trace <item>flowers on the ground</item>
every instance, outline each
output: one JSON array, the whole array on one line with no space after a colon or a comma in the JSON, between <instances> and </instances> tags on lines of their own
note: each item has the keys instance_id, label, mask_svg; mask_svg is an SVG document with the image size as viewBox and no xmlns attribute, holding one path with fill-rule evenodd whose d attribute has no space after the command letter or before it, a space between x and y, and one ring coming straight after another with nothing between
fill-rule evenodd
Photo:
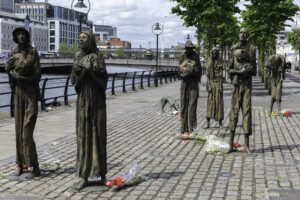
<instances>
[{"instance_id":1,"label":"flowers on the ground","mask_svg":"<svg viewBox=\"0 0 300 200\"><path fill-rule=\"evenodd\" d=\"M281 112L282 115L286 117L291 117L291 115L292 111L287 109L283 109Z\"/></svg>"},{"instance_id":2,"label":"flowers on the ground","mask_svg":"<svg viewBox=\"0 0 300 200\"><path fill-rule=\"evenodd\" d=\"M268 114L268 116L276 117L277 116L291 117L292 113L293 112L289 109L284 109L282 110L280 111L282 112L276 112L274 111Z\"/></svg>"},{"instance_id":3,"label":"flowers on the ground","mask_svg":"<svg viewBox=\"0 0 300 200\"><path fill-rule=\"evenodd\" d=\"M4 179L5 177L5 173L4 175L1 171L0 174L0 179Z\"/></svg>"},{"instance_id":4,"label":"flowers on the ground","mask_svg":"<svg viewBox=\"0 0 300 200\"><path fill-rule=\"evenodd\" d=\"M229 149L229 144L226 142L221 140L221 139L214 135L210 135L208 138L206 143L204 147L205 151L210 154L221 153L227 153Z\"/></svg>"},{"instance_id":5,"label":"flowers on the ground","mask_svg":"<svg viewBox=\"0 0 300 200\"><path fill-rule=\"evenodd\" d=\"M233 148L238 148L242 146L238 143L234 143L233 146Z\"/></svg>"},{"instance_id":6,"label":"flowers on the ground","mask_svg":"<svg viewBox=\"0 0 300 200\"><path fill-rule=\"evenodd\" d=\"M111 181L107 181L106 184L106 186L118 189L125 187L130 187L136 185L137 185L143 181L144 180L142 176L140 175L140 171L141 169L139 165L135 164L134 164L127 173L126 173L122 176L118 176L114 177Z\"/></svg>"},{"instance_id":7,"label":"flowers on the ground","mask_svg":"<svg viewBox=\"0 0 300 200\"><path fill-rule=\"evenodd\" d=\"M183 133L180 132L176 134L176 138L182 140L193 140L197 143L201 143L201 144L206 142L207 141L207 137L202 135L200 135L194 132L192 133L187 132Z\"/></svg>"},{"instance_id":8,"label":"flowers on the ground","mask_svg":"<svg viewBox=\"0 0 300 200\"><path fill-rule=\"evenodd\" d=\"M63 168L63 166L60 160L55 158L51 158L53 159L50 159L46 161L43 164L42 162L41 168L45 170L52 170L54 171L59 170Z\"/></svg>"},{"instance_id":9,"label":"flowers on the ground","mask_svg":"<svg viewBox=\"0 0 300 200\"><path fill-rule=\"evenodd\" d=\"M123 187L125 183L125 181L121 176L118 176L114 177L111 181L107 181L106 184L106 186L111 187L115 186L119 187Z\"/></svg>"}]
</instances>

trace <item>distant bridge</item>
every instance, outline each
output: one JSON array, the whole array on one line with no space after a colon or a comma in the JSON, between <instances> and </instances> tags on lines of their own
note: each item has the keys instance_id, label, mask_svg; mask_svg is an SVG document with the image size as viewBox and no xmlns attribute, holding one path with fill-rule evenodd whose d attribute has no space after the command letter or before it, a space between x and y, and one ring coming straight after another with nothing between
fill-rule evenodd
<instances>
[{"instance_id":1,"label":"distant bridge","mask_svg":"<svg viewBox=\"0 0 300 200\"><path fill-rule=\"evenodd\" d=\"M42 70L45 73L70 73L72 67L73 61L74 60L69 58L69 59L40 59ZM156 64L156 60L143 60L123 59L106 59L105 61L107 65L120 66L136 68L145 69L152 70L150 69L155 69ZM159 60L158 63L159 70L164 69L172 69L177 67L178 65L178 61L176 60ZM1 60L0 63L0 72L4 72L5 70L5 63L6 61Z\"/></svg>"}]
</instances>

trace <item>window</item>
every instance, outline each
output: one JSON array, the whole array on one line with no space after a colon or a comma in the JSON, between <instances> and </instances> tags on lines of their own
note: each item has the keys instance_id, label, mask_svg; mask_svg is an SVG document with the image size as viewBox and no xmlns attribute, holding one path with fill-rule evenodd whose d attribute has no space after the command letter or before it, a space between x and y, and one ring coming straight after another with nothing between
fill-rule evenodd
<instances>
[{"instance_id":1,"label":"window","mask_svg":"<svg viewBox=\"0 0 300 200\"><path fill-rule=\"evenodd\" d=\"M50 43L55 43L55 38L53 37L50 38Z\"/></svg>"},{"instance_id":2,"label":"window","mask_svg":"<svg viewBox=\"0 0 300 200\"><path fill-rule=\"evenodd\" d=\"M55 50L55 45L50 45L50 50Z\"/></svg>"},{"instance_id":3,"label":"window","mask_svg":"<svg viewBox=\"0 0 300 200\"><path fill-rule=\"evenodd\" d=\"M50 30L50 36L55 36L55 30Z\"/></svg>"},{"instance_id":4,"label":"window","mask_svg":"<svg viewBox=\"0 0 300 200\"><path fill-rule=\"evenodd\" d=\"M55 22L50 22L50 29L55 29Z\"/></svg>"}]
</instances>

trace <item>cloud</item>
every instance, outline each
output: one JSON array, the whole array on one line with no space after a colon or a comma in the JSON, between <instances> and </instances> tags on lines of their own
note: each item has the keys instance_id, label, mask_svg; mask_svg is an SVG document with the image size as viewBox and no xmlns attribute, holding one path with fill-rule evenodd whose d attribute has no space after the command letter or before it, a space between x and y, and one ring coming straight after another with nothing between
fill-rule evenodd
<instances>
[{"instance_id":1,"label":"cloud","mask_svg":"<svg viewBox=\"0 0 300 200\"><path fill-rule=\"evenodd\" d=\"M170 47L171 45L175 45L179 42L184 42L184 39L188 33L194 40L195 28L191 27L188 28L183 26L183 21L177 16L170 13L172 7L177 3L169 0L90 0L91 4L91 9L89 15L90 20L97 24L102 24L116 26L118 30L118 36L122 39L132 41L133 47L137 47L140 45L147 47L149 44L149 40L153 48L154 46L156 37L152 34L151 27L157 22L164 24L164 34L160 36L160 42L161 44L164 37L164 47ZM51 4L70 7L70 1L54 0L48 0ZM245 9L245 0L241 0L238 5L241 9ZM299 5L300 4L300 0L295 0L294 2ZM85 4L88 0L84 0Z\"/></svg>"},{"instance_id":2,"label":"cloud","mask_svg":"<svg viewBox=\"0 0 300 200\"><path fill-rule=\"evenodd\" d=\"M158 22L164 25L164 34L160 36L160 45L164 39L164 46L169 47L175 45L179 42L183 42L187 34L195 35L195 28L188 28L183 26L183 22L178 16L170 14L172 8L176 3L169 0L94 0L90 0L91 4L91 9L89 15L89 19L95 23L116 26L118 30L118 36L122 39L131 41L134 47L139 47L140 43L143 47L148 47L150 41L152 47L154 47L156 37L153 34L151 30L152 25ZM60 0L48 0L49 3L70 8L71 4L68 0L68 2ZM83 2L87 4L87 0Z\"/></svg>"}]
</instances>

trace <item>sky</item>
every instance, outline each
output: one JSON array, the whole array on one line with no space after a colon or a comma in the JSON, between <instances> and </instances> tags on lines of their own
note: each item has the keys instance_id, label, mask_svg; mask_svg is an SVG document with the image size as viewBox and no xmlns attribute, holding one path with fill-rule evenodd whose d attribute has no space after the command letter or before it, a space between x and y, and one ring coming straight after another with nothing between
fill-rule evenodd
<instances>
[{"instance_id":1,"label":"sky","mask_svg":"<svg viewBox=\"0 0 300 200\"><path fill-rule=\"evenodd\" d=\"M171 8L177 3L169 0L90 0L91 5L91 9L89 13L89 19L96 24L112 25L117 27L118 37L123 40L127 40L132 43L132 47L140 47L138 46L156 48L156 37L151 30L153 25L157 22L161 23L164 27L164 31L159 37L159 48L165 48L177 45L178 42L183 43L187 35L189 34L195 43L195 28L183 26L183 20L178 16L171 14ZM70 8L72 0L48 0L49 3ZM240 8L243 9L244 0L239 3ZM293 0L298 5L300 5L300 0ZM84 0L84 4L88 4L88 0ZM77 0L73 1L77 3Z\"/></svg>"},{"instance_id":2,"label":"sky","mask_svg":"<svg viewBox=\"0 0 300 200\"><path fill-rule=\"evenodd\" d=\"M196 41L194 37L196 28L188 28L183 26L183 21L177 16L170 13L172 6L177 4L168 0L90 0L91 5L91 9L89 13L89 19L97 24L111 25L117 27L118 37L123 40L127 40L131 42L133 47L139 47L140 45L143 47L148 48L150 43L151 48L156 48L156 37L152 32L152 26L158 22L164 25L164 31L159 37L159 47L165 47L165 48L176 45L179 42L183 43L187 34L190 34L194 41ZM71 0L48 0L49 3L70 8L71 6ZM83 1L87 6L87 0ZM73 1L77 3L77 0Z\"/></svg>"}]
</instances>

